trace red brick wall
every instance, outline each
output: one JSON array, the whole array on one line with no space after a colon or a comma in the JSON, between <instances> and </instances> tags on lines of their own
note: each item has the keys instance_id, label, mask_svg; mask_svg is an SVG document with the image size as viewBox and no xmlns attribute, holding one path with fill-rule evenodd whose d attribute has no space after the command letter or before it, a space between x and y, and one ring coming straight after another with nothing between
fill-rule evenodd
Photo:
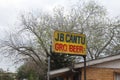
<instances>
[{"instance_id":1,"label":"red brick wall","mask_svg":"<svg viewBox=\"0 0 120 80\"><path fill-rule=\"evenodd\" d=\"M89 69L88 67L86 71L87 77L86 75L87 79L88 80L114 80L114 73L116 72L120 72L120 69L115 69L101 68L97 68L89 67ZM82 68L82 80L84 80L84 72Z\"/></svg>"}]
</instances>

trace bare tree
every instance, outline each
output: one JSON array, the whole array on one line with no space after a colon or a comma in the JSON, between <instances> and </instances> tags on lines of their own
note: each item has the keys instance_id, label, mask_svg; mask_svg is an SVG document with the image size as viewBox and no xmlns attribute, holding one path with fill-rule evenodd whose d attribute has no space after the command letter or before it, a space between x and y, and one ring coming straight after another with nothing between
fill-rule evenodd
<instances>
[{"instance_id":1,"label":"bare tree","mask_svg":"<svg viewBox=\"0 0 120 80\"><path fill-rule=\"evenodd\" d=\"M37 14L30 13L26 15L25 14L21 15L21 28L16 34L12 35L11 35L9 39L5 41L1 44L2 48L8 51L8 53L25 55L21 57L25 59L31 58L36 64L38 64L40 68L41 66L41 65L45 64L45 60L47 56L51 56L50 49L50 47L52 39L52 35L55 30L65 31L70 32L81 33L86 34L87 42L87 50L88 54L87 55L88 59L95 59L108 55L112 55L110 54L114 52L110 51L112 50L117 51L119 51L120 42L119 32L120 34L119 20L112 21L108 16L107 18L106 10L104 7L99 5L93 1L90 2L84 3L84 4L80 2L80 3L69 10L68 11L63 8L64 7L56 8L55 8L52 14L41 13ZM113 44L116 46L111 46ZM107 49L112 49L110 50Z\"/></svg>"}]
</instances>

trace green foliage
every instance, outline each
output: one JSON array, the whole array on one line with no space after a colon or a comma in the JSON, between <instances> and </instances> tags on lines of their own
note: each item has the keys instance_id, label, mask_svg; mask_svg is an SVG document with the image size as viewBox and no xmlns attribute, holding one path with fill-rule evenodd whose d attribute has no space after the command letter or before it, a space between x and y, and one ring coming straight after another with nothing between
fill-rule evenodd
<instances>
[{"instance_id":1,"label":"green foliage","mask_svg":"<svg viewBox=\"0 0 120 80\"><path fill-rule=\"evenodd\" d=\"M0 80L14 80L14 74L13 73L9 73L4 71L1 69L0 70Z\"/></svg>"},{"instance_id":2,"label":"green foliage","mask_svg":"<svg viewBox=\"0 0 120 80\"><path fill-rule=\"evenodd\" d=\"M32 74L30 74L29 80L36 80L34 79Z\"/></svg>"},{"instance_id":3,"label":"green foliage","mask_svg":"<svg viewBox=\"0 0 120 80\"><path fill-rule=\"evenodd\" d=\"M56 53L51 53L51 68L50 66L51 70L52 70L61 68L71 66L74 61L75 57L73 57L69 55Z\"/></svg>"},{"instance_id":4,"label":"green foliage","mask_svg":"<svg viewBox=\"0 0 120 80\"><path fill-rule=\"evenodd\" d=\"M24 65L22 66L18 69L17 76L17 78L21 80L22 79L27 78L27 75L25 71L25 66Z\"/></svg>"},{"instance_id":5,"label":"green foliage","mask_svg":"<svg viewBox=\"0 0 120 80\"><path fill-rule=\"evenodd\" d=\"M14 80L14 78L8 74L2 74L4 75L0 76L0 80Z\"/></svg>"},{"instance_id":6,"label":"green foliage","mask_svg":"<svg viewBox=\"0 0 120 80\"><path fill-rule=\"evenodd\" d=\"M29 65L29 67L27 66L28 65L28 63L21 66L21 67L18 69L17 77L18 79L22 80L22 79L28 79L28 80L38 80L39 79L39 77L41 78L40 80L44 80L43 77L39 76L38 70L37 69L35 69L35 67L30 67L30 65ZM33 64L31 64L33 66ZM29 64L30 64L30 63Z\"/></svg>"}]
</instances>

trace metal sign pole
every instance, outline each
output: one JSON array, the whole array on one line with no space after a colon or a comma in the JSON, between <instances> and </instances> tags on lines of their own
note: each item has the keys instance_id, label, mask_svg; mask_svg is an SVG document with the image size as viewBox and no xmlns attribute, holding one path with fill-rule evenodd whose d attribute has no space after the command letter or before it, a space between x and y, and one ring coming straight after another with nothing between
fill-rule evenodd
<instances>
[{"instance_id":1,"label":"metal sign pole","mask_svg":"<svg viewBox=\"0 0 120 80\"><path fill-rule=\"evenodd\" d=\"M84 80L86 80L86 56L83 56L84 60Z\"/></svg>"},{"instance_id":2,"label":"metal sign pole","mask_svg":"<svg viewBox=\"0 0 120 80\"><path fill-rule=\"evenodd\" d=\"M50 55L48 58L48 69L47 76L47 80L50 80L50 74L49 76L50 70Z\"/></svg>"}]
</instances>

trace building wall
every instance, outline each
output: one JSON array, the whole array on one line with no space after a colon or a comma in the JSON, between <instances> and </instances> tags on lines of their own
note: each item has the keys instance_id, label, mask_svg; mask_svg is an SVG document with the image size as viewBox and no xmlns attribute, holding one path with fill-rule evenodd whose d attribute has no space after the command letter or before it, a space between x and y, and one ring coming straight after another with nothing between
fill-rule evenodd
<instances>
[{"instance_id":1,"label":"building wall","mask_svg":"<svg viewBox=\"0 0 120 80\"><path fill-rule=\"evenodd\" d=\"M114 79L115 77L115 73L120 73L120 69L114 69L110 68L112 69L108 68L98 68L92 67L88 67L86 71L87 77L86 75L87 79L88 80L116 80ZM82 68L82 80L84 80L84 72Z\"/></svg>"},{"instance_id":2,"label":"building wall","mask_svg":"<svg viewBox=\"0 0 120 80\"><path fill-rule=\"evenodd\" d=\"M115 79L117 73L118 75L119 73L119 78L120 76L120 67L119 69L117 68L105 68L91 67L87 67L86 72L87 75L86 76L87 79L85 80L120 80L120 79ZM65 79L63 80L76 80L73 78L76 74L71 72L67 72L65 73L59 76L63 78ZM84 80L84 72L83 67L82 69L78 69L80 70L78 71L83 73L80 75L80 72L79 74L79 80ZM81 76L81 79L80 77Z\"/></svg>"}]
</instances>

